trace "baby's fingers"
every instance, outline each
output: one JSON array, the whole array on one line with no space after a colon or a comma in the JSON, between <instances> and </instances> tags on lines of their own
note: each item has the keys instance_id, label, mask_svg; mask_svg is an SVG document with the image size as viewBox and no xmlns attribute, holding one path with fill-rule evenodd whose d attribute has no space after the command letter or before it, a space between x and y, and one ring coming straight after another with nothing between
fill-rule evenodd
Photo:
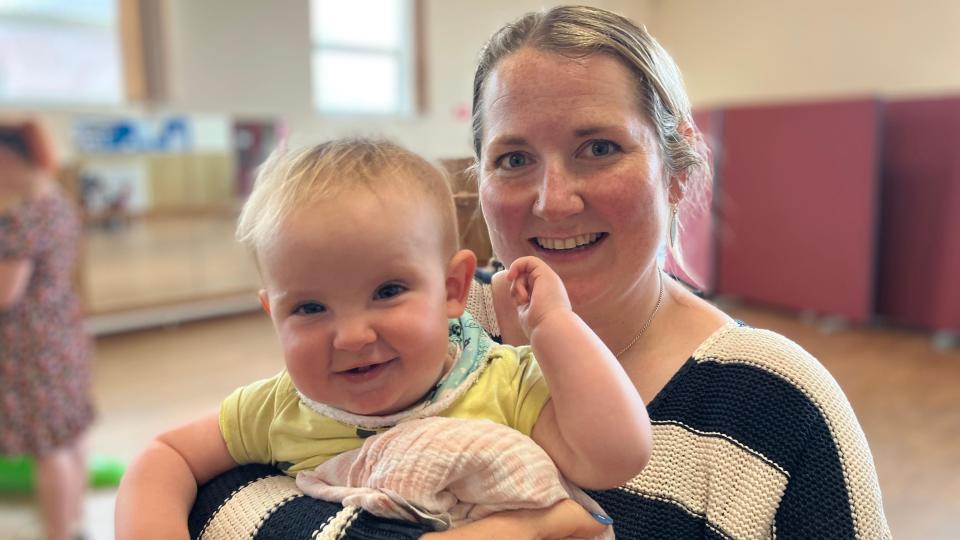
<instances>
[{"instance_id":1,"label":"baby's fingers","mask_svg":"<svg viewBox=\"0 0 960 540\"><path fill-rule=\"evenodd\" d=\"M511 292L517 305L527 304L530 300L531 291L534 277L532 273L535 269L535 260L531 257L521 257L513 262L510 267L506 278L511 281Z\"/></svg>"},{"instance_id":2,"label":"baby's fingers","mask_svg":"<svg viewBox=\"0 0 960 540\"><path fill-rule=\"evenodd\" d=\"M510 291L515 303L519 306L527 304L529 301L529 291L526 284L525 276L520 277L511 281Z\"/></svg>"},{"instance_id":3,"label":"baby's fingers","mask_svg":"<svg viewBox=\"0 0 960 540\"><path fill-rule=\"evenodd\" d=\"M521 257L513 262L510 266L507 273L507 279L511 281L515 281L530 271L528 259L527 257Z\"/></svg>"}]
</instances>

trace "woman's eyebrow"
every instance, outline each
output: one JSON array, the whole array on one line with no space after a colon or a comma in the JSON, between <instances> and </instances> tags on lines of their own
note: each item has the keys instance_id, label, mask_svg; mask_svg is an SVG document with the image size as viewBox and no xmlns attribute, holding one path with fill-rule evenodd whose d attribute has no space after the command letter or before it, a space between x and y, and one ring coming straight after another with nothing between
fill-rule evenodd
<instances>
[{"instance_id":1,"label":"woman's eyebrow","mask_svg":"<svg viewBox=\"0 0 960 540\"><path fill-rule=\"evenodd\" d=\"M506 136L498 137L491 141L490 145L520 146L524 146L528 144L526 139L522 137L518 136L511 136Z\"/></svg>"},{"instance_id":2,"label":"woman's eyebrow","mask_svg":"<svg viewBox=\"0 0 960 540\"><path fill-rule=\"evenodd\" d=\"M598 133L606 131L610 129L608 126L592 126L594 127L581 128L574 131L575 137L580 138L589 136L594 135Z\"/></svg>"},{"instance_id":3,"label":"woman's eyebrow","mask_svg":"<svg viewBox=\"0 0 960 540\"><path fill-rule=\"evenodd\" d=\"M489 146L525 146L529 145L528 140L522 136L514 135L506 135L495 137L489 144ZM616 127L607 125L597 125L576 129L573 133L576 138L588 137L599 133L608 132L616 129Z\"/></svg>"}]
</instances>

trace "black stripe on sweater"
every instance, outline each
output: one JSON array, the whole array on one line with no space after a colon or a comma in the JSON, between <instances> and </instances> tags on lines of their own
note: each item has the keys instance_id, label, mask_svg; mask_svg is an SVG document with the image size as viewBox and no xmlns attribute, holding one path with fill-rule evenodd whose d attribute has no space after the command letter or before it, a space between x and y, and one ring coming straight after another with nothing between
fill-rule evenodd
<instances>
[{"instance_id":1,"label":"black stripe on sweater","mask_svg":"<svg viewBox=\"0 0 960 540\"><path fill-rule=\"evenodd\" d=\"M614 532L617 539L631 539L672 540L684 538L696 538L726 540L730 537L706 522L704 517L688 511L678 504L674 502L648 498L620 489L601 491L587 491L614 520Z\"/></svg>"},{"instance_id":2,"label":"black stripe on sweater","mask_svg":"<svg viewBox=\"0 0 960 540\"><path fill-rule=\"evenodd\" d=\"M327 521L343 509L341 503L332 503L305 496L300 496L284 502L278 499L276 508L265 519L256 535L256 540L275 539L311 539L314 531L322 530ZM191 537L196 540L222 504L230 505L232 495L253 482L271 476L285 476L282 471L270 465L253 464L236 467L222 474L199 488L196 502L187 521ZM362 540L380 538L402 540L418 538L432 529L420 524L389 520L362 511L349 527L344 539ZM233 505L229 511L236 512L243 510Z\"/></svg>"},{"instance_id":3,"label":"black stripe on sweater","mask_svg":"<svg viewBox=\"0 0 960 540\"><path fill-rule=\"evenodd\" d=\"M266 519L255 538L257 540L312 539L314 531L323 530L328 521L344 508L340 503L332 503L309 497L304 495L291 500L280 507ZM406 540L417 539L423 534L432 530L419 524L388 520L376 516L363 510L349 526L343 540L385 539Z\"/></svg>"},{"instance_id":4,"label":"black stripe on sweater","mask_svg":"<svg viewBox=\"0 0 960 540\"><path fill-rule=\"evenodd\" d=\"M276 468L269 465L253 464L234 468L225 472L198 488L197 498L188 517L188 527L191 538L196 539L204 529L206 525L222 505L229 503L231 496L245 486L253 482L265 477L282 475L283 473Z\"/></svg>"},{"instance_id":5,"label":"black stripe on sweater","mask_svg":"<svg viewBox=\"0 0 960 540\"><path fill-rule=\"evenodd\" d=\"M826 530L813 524L796 529L813 508L828 518L830 537L851 537L854 531L848 496L838 449L823 415L816 405L794 384L756 365L706 360L690 360L651 404L648 414L654 422L676 422L700 431L722 433L764 456L786 470L790 478L777 519L782 530ZM809 537L820 536L812 532Z\"/></svg>"},{"instance_id":6,"label":"black stripe on sweater","mask_svg":"<svg viewBox=\"0 0 960 540\"><path fill-rule=\"evenodd\" d=\"M363 510L354 522L353 522L343 540L372 540L376 539L399 540L419 539L421 535L434 530L423 524L385 519L374 515Z\"/></svg>"},{"instance_id":7,"label":"black stripe on sweater","mask_svg":"<svg viewBox=\"0 0 960 540\"><path fill-rule=\"evenodd\" d=\"M819 411L809 399L792 384L761 368L750 365L706 360L689 365L682 374L678 374L650 406L649 413L653 421L673 421L700 431L723 433L761 454L786 469L796 462L807 446L807 430L818 424L827 427Z\"/></svg>"},{"instance_id":8,"label":"black stripe on sweater","mask_svg":"<svg viewBox=\"0 0 960 540\"><path fill-rule=\"evenodd\" d=\"M322 530L325 523L343 509L342 505L318 500L304 495L289 500L275 509L264 521L255 536L255 540L312 539L314 531Z\"/></svg>"}]
</instances>

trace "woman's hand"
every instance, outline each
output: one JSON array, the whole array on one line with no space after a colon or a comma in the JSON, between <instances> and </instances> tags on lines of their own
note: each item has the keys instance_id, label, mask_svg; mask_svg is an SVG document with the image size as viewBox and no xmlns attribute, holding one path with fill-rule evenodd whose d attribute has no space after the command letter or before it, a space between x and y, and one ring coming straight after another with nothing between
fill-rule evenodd
<instances>
[{"instance_id":1,"label":"woman's hand","mask_svg":"<svg viewBox=\"0 0 960 540\"><path fill-rule=\"evenodd\" d=\"M532 256L526 256L517 259L512 263L506 277L510 284L510 293L514 301L521 325L527 336L530 336L534 328L552 312L557 310L572 313L571 305L562 280L544 261Z\"/></svg>"},{"instance_id":2,"label":"woman's hand","mask_svg":"<svg viewBox=\"0 0 960 540\"><path fill-rule=\"evenodd\" d=\"M549 508L537 510L520 510L500 512L453 530L437 533L429 533L422 536L421 540L475 540L497 538L508 538L516 540L551 540L569 538L589 538L602 534L608 525L595 518L580 505L568 498Z\"/></svg>"}]
</instances>

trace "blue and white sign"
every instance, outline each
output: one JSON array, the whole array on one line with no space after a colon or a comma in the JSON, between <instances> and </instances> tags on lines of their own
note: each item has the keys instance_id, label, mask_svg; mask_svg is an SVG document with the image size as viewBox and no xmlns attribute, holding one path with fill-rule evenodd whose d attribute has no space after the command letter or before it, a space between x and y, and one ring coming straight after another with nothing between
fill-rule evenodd
<instances>
[{"instance_id":1,"label":"blue and white sign","mask_svg":"<svg viewBox=\"0 0 960 540\"><path fill-rule=\"evenodd\" d=\"M162 119L81 119L75 120L74 129L75 145L79 152L94 153L167 153L188 152L192 150L192 138L190 121L184 117L170 117Z\"/></svg>"}]
</instances>

